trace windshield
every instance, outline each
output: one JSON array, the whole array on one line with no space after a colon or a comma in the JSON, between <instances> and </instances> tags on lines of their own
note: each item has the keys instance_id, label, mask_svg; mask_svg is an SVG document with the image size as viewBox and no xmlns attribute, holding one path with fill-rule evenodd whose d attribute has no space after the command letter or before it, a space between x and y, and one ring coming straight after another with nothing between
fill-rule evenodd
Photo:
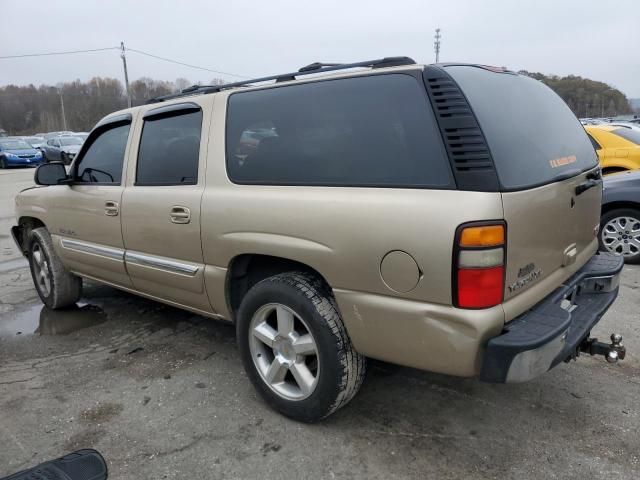
<instances>
[{"instance_id":1,"label":"windshield","mask_svg":"<svg viewBox=\"0 0 640 480\"><path fill-rule=\"evenodd\" d=\"M41 137L28 137L24 139L26 142L32 145L36 144L40 144L45 143L45 139Z\"/></svg>"},{"instance_id":2,"label":"windshield","mask_svg":"<svg viewBox=\"0 0 640 480\"><path fill-rule=\"evenodd\" d=\"M0 145L3 149L12 150L32 149L31 145L26 142L22 140L1 140Z\"/></svg>"},{"instance_id":3,"label":"windshield","mask_svg":"<svg viewBox=\"0 0 640 480\"><path fill-rule=\"evenodd\" d=\"M640 131L629 128L620 128L610 132L629 141L637 145L640 145Z\"/></svg>"},{"instance_id":4,"label":"windshield","mask_svg":"<svg viewBox=\"0 0 640 480\"><path fill-rule=\"evenodd\" d=\"M503 190L520 190L550 183L574 176L597 165L597 156L584 128L562 99L542 83L527 76L507 73L496 73L482 68L470 66L453 66L445 68L463 90L476 116L488 143Z\"/></svg>"},{"instance_id":5,"label":"windshield","mask_svg":"<svg viewBox=\"0 0 640 480\"><path fill-rule=\"evenodd\" d=\"M63 137L59 139L61 144L61 145L65 146L74 145L80 145L83 143L81 139L76 137Z\"/></svg>"}]
</instances>

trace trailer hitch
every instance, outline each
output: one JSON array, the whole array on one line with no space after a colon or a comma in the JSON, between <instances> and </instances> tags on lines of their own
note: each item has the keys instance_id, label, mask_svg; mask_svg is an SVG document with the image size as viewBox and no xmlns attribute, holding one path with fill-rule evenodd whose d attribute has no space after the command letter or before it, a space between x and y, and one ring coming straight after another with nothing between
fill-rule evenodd
<instances>
[{"instance_id":1,"label":"trailer hitch","mask_svg":"<svg viewBox=\"0 0 640 480\"><path fill-rule=\"evenodd\" d=\"M610 337L611 344L601 342L596 338L587 338L579 345L579 352L587 353L591 355L601 355L605 357L608 363L616 363L620 360L624 359L626 355L626 349L622 344L622 335L613 333Z\"/></svg>"}]
</instances>

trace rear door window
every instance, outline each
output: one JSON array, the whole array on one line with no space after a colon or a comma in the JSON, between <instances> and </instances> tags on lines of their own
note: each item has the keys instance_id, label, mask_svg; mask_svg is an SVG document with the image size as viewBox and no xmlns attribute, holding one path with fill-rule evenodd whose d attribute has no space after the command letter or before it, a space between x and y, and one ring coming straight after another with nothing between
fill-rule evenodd
<instances>
[{"instance_id":1,"label":"rear door window","mask_svg":"<svg viewBox=\"0 0 640 480\"><path fill-rule=\"evenodd\" d=\"M316 82L230 94L228 106L226 144L228 175L233 182L250 184L398 187L453 188L452 173L424 89L415 77L407 74L387 74Z\"/></svg>"},{"instance_id":2,"label":"rear door window","mask_svg":"<svg viewBox=\"0 0 640 480\"><path fill-rule=\"evenodd\" d=\"M459 85L470 103L488 143L503 191L520 190L550 183L574 176L597 165L597 158L593 146L582 125L561 98L541 82L526 76L507 73L498 73L482 68L470 66L450 66L445 69Z\"/></svg>"},{"instance_id":3,"label":"rear door window","mask_svg":"<svg viewBox=\"0 0 640 480\"><path fill-rule=\"evenodd\" d=\"M162 115L145 118L138 155L136 185L192 185L197 183L202 121L202 111L199 109L194 112L192 107L190 110L177 111Z\"/></svg>"}]
</instances>

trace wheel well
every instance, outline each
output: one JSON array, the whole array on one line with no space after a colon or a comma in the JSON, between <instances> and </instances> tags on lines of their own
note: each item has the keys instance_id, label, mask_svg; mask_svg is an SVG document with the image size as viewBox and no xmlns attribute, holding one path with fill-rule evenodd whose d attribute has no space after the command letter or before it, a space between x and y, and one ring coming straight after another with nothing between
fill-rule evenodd
<instances>
[{"instance_id":1,"label":"wheel well","mask_svg":"<svg viewBox=\"0 0 640 480\"><path fill-rule=\"evenodd\" d=\"M293 271L301 271L310 273L317 276L327 284L326 280L318 271L303 263L285 258L258 254L243 254L234 258L231 262L228 270L226 284L226 296L230 312L234 318L245 294L256 284L264 279L281 273Z\"/></svg>"},{"instance_id":2,"label":"wheel well","mask_svg":"<svg viewBox=\"0 0 640 480\"><path fill-rule=\"evenodd\" d=\"M19 220L19 228L17 229L16 236L21 247L23 254L27 255L27 246L25 241L28 237L31 230L41 227L45 227L45 224L40 220L34 217L21 217Z\"/></svg>"},{"instance_id":3,"label":"wheel well","mask_svg":"<svg viewBox=\"0 0 640 480\"><path fill-rule=\"evenodd\" d=\"M622 172L627 171L627 169L623 167L607 167L602 169L602 174L605 175Z\"/></svg>"},{"instance_id":4,"label":"wheel well","mask_svg":"<svg viewBox=\"0 0 640 480\"><path fill-rule=\"evenodd\" d=\"M601 212L603 215L613 210L627 208L634 209L640 211L640 203L635 202L623 201L619 201L615 202L608 203L603 205Z\"/></svg>"}]
</instances>

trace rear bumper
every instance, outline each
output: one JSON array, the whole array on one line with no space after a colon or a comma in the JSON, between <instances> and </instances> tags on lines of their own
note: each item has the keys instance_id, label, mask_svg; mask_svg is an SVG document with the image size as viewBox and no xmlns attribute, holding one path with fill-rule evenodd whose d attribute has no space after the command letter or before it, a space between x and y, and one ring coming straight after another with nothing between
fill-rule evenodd
<instances>
[{"instance_id":1,"label":"rear bumper","mask_svg":"<svg viewBox=\"0 0 640 480\"><path fill-rule=\"evenodd\" d=\"M605 253L600 253L595 255L579 270L546 298L531 309L506 325L502 333L488 341L481 368L480 379L487 382L497 383L524 382L539 376L574 354L579 346L615 300L618 294L619 274L624 264L623 257Z\"/></svg>"}]
</instances>

